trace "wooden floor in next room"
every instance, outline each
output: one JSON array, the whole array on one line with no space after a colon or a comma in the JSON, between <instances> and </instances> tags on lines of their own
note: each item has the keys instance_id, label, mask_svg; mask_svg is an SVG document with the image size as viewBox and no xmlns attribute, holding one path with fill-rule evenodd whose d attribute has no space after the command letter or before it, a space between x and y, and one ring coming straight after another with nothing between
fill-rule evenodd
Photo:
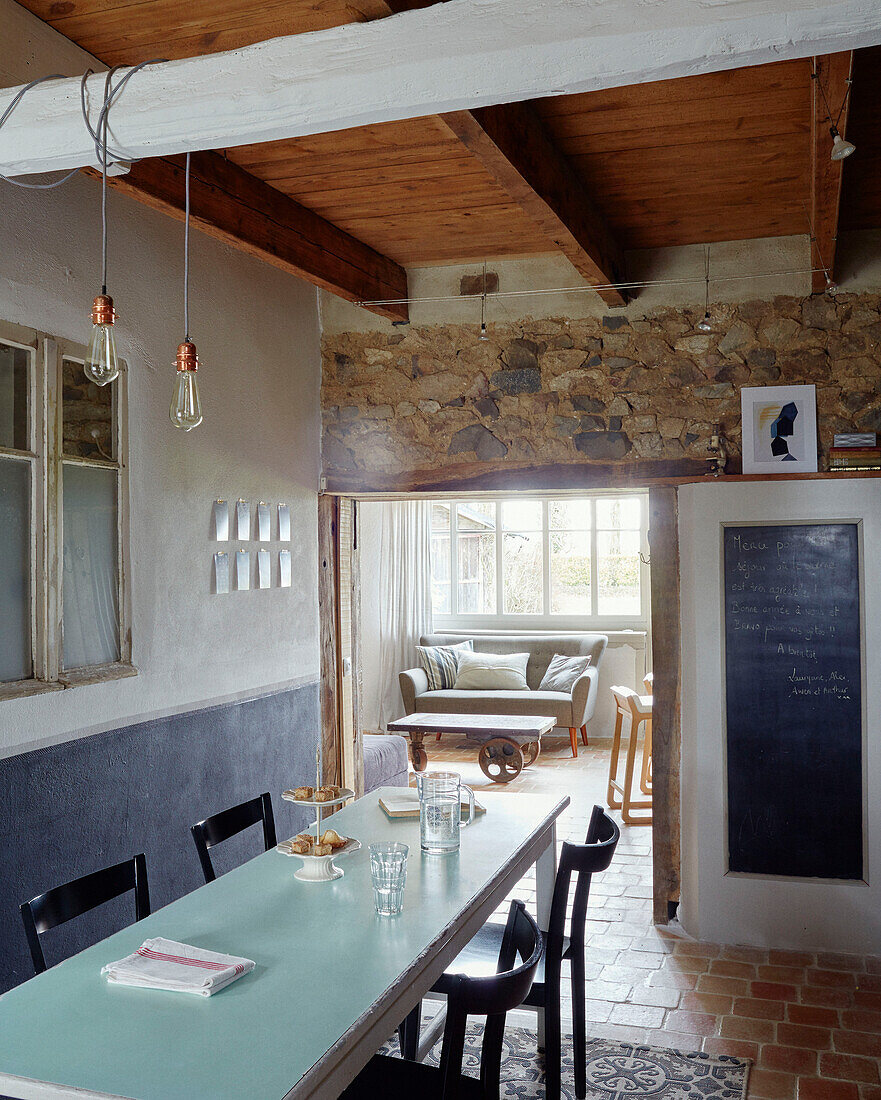
<instances>
[{"instance_id":1,"label":"wooden floor in next room","mask_svg":"<svg viewBox=\"0 0 881 1100\"><path fill-rule=\"evenodd\" d=\"M698 942L652 923L652 837L650 828L625 826L612 866L594 879L590 896L587 962L587 1013L588 1035L754 1059L747 1100L881 1100L881 958L828 953L796 952ZM532 792L567 794L572 801L558 828L558 839L583 842L593 804L604 806L610 744L602 741L579 747L578 760L572 760L567 736L545 736L539 761L504 789L504 798ZM452 736L428 744L430 767L447 767L458 771L478 796L501 791L480 772L474 747ZM534 898L534 879L530 874L510 895L531 902ZM563 1028L572 1015L568 981L563 979ZM512 1013L508 1022L534 1026L534 1019Z\"/></svg>"}]
</instances>

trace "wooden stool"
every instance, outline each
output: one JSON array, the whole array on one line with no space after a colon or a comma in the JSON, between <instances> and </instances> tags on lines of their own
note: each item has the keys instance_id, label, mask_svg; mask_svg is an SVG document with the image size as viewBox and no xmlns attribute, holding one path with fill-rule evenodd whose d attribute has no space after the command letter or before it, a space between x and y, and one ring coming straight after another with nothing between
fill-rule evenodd
<instances>
[{"instance_id":1,"label":"wooden stool","mask_svg":"<svg viewBox=\"0 0 881 1100\"><path fill-rule=\"evenodd\" d=\"M629 825L652 825L651 774L651 742L652 696L639 696L633 689L615 685L611 689L616 703L616 719L610 765L607 797L608 807L622 810L622 820ZM644 742L641 769L640 788L647 798L642 800L634 800L632 796L633 776L636 763L639 727L644 726ZM623 725L625 717L630 721L630 733L627 748L623 785L617 780ZM632 815L634 810L649 810L647 814ZM616 794L620 796L620 801L615 798Z\"/></svg>"},{"instance_id":2,"label":"wooden stool","mask_svg":"<svg viewBox=\"0 0 881 1100\"><path fill-rule=\"evenodd\" d=\"M641 791L646 794L651 794L652 788L652 761L651 744L649 744L649 751L643 753L643 760L640 784ZM649 672L644 678L643 682L646 694L650 699L650 705L653 709L653 672ZM646 728L648 737L651 738L652 728L652 723L650 719Z\"/></svg>"}]
</instances>

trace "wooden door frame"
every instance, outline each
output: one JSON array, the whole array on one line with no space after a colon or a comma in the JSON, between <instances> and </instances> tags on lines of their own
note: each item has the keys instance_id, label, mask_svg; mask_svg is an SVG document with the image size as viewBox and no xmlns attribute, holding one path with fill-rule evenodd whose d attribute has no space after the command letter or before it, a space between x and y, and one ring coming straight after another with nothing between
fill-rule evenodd
<instances>
[{"instance_id":1,"label":"wooden door frame","mask_svg":"<svg viewBox=\"0 0 881 1100\"><path fill-rule=\"evenodd\" d=\"M653 723L653 912L655 924L668 924L680 897L680 596L677 486L665 485L649 488L652 648L664 658L655 665ZM340 508L353 508L352 607L352 644L356 793L363 792L363 758L359 714L360 676L360 577L357 547L357 499L324 494L318 497L319 595L321 658L322 741L326 764L325 781L338 783L342 774L340 691L341 682L339 624Z\"/></svg>"}]
</instances>

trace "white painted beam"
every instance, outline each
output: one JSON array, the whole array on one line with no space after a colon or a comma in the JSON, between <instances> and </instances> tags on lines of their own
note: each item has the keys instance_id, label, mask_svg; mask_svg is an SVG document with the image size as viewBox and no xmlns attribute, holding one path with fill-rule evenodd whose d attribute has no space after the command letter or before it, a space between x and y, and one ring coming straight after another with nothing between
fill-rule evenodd
<instances>
[{"instance_id":1,"label":"white painted beam","mask_svg":"<svg viewBox=\"0 0 881 1100\"><path fill-rule=\"evenodd\" d=\"M165 63L141 71L130 83L110 114L111 142L134 158L254 143L557 94L574 93L881 44L881 21L875 0L544 0L453 0L372 22L270 40L235 51ZM65 81L33 89L0 131L0 170L7 174L51 171L88 164L94 155L80 115L78 81ZM90 78L91 101L98 104L101 76ZM0 113L12 96L0 92Z\"/></svg>"}]
</instances>

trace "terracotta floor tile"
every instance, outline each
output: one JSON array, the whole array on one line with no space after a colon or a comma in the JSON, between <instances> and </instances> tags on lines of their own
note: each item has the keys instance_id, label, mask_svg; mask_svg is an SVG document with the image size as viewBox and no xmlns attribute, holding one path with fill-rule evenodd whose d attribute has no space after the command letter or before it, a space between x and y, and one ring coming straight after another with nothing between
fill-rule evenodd
<instances>
[{"instance_id":1,"label":"terracotta floor tile","mask_svg":"<svg viewBox=\"0 0 881 1100\"><path fill-rule=\"evenodd\" d=\"M783 1001L798 1001L798 989L793 985L759 981L752 981L750 985L750 994L753 998Z\"/></svg>"},{"instance_id":2,"label":"terracotta floor tile","mask_svg":"<svg viewBox=\"0 0 881 1100\"><path fill-rule=\"evenodd\" d=\"M719 1029L716 1014L677 1010L669 1012L664 1025L674 1030L686 1032L701 1036L710 1036L716 1034Z\"/></svg>"},{"instance_id":3,"label":"terracotta floor tile","mask_svg":"<svg viewBox=\"0 0 881 1100\"><path fill-rule=\"evenodd\" d=\"M732 1014L751 1018L771 1020L784 1020L786 1007L785 1002L747 998L735 998Z\"/></svg>"},{"instance_id":4,"label":"terracotta floor tile","mask_svg":"<svg viewBox=\"0 0 881 1100\"><path fill-rule=\"evenodd\" d=\"M833 1045L836 1050L846 1053L862 1055L870 1057L881 1058L881 1034L864 1033L846 1030L834 1030L833 1035Z\"/></svg>"},{"instance_id":5,"label":"terracotta floor tile","mask_svg":"<svg viewBox=\"0 0 881 1100\"><path fill-rule=\"evenodd\" d=\"M732 1013L733 999L727 996L696 991L688 991L681 994L680 1008L684 1010L702 1013L711 1013L715 1015L728 1015Z\"/></svg>"},{"instance_id":6,"label":"terracotta floor tile","mask_svg":"<svg viewBox=\"0 0 881 1100\"><path fill-rule=\"evenodd\" d=\"M797 1100L859 1100L859 1092L856 1084L848 1082L838 1082L813 1078L801 1078L798 1083Z\"/></svg>"},{"instance_id":7,"label":"terracotta floor tile","mask_svg":"<svg viewBox=\"0 0 881 1100\"><path fill-rule=\"evenodd\" d=\"M805 980L805 968L766 964L759 964L757 968L756 978L763 981L785 983L796 985L803 984Z\"/></svg>"},{"instance_id":8,"label":"terracotta floor tile","mask_svg":"<svg viewBox=\"0 0 881 1100\"><path fill-rule=\"evenodd\" d=\"M839 1078L847 1080L877 1084L881 1081L879 1074L878 1063L876 1059L838 1053L827 1052L820 1055L820 1074L832 1078Z\"/></svg>"},{"instance_id":9,"label":"terracotta floor tile","mask_svg":"<svg viewBox=\"0 0 881 1100\"><path fill-rule=\"evenodd\" d=\"M612 1006L612 1011L609 1019L610 1023L647 1028L659 1028L664 1022L665 1010L659 1007L630 1004L617 1004Z\"/></svg>"},{"instance_id":10,"label":"terracotta floor tile","mask_svg":"<svg viewBox=\"0 0 881 1100\"><path fill-rule=\"evenodd\" d=\"M790 1073L814 1076L817 1072L818 1057L817 1052L800 1048L770 1044L762 1046L758 1062L761 1067Z\"/></svg>"},{"instance_id":11,"label":"terracotta floor tile","mask_svg":"<svg viewBox=\"0 0 881 1100\"><path fill-rule=\"evenodd\" d=\"M861 1009L859 1010L847 1010L841 1013L841 1018L843 1027L859 1031L877 1033L881 1033L881 1013Z\"/></svg>"},{"instance_id":12,"label":"terracotta floor tile","mask_svg":"<svg viewBox=\"0 0 881 1100\"><path fill-rule=\"evenodd\" d=\"M748 981L741 979L723 977L706 974L699 977L696 987L703 992L735 996L748 994L750 986Z\"/></svg>"},{"instance_id":13,"label":"terracotta floor tile","mask_svg":"<svg viewBox=\"0 0 881 1100\"><path fill-rule=\"evenodd\" d=\"M802 986L801 991L801 1002L805 1004L845 1009L851 1006L854 992L848 990L809 986Z\"/></svg>"},{"instance_id":14,"label":"terracotta floor tile","mask_svg":"<svg viewBox=\"0 0 881 1100\"><path fill-rule=\"evenodd\" d=\"M816 1050L829 1050L831 1046L831 1030L827 1029L787 1023L779 1023L777 1029L777 1041L784 1045L798 1046Z\"/></svg>"},{"instance_id":15,"label":"terracotta floor tile","mask_svg":"<svg viewBox=\"0 0 881 1100\"><path fill-rule=\"evenodd\" d=\"M804 1025L836 1028L839 1024L839 1012L835 1009L809 1005L799 1005L790 1003L786 1005L787 1019L791 1022Z\"/></svg>"},{"instance_id":16,"label":"terracotta floor tile","mask_svg":"<svg viewBox=\"0 0 881 1100\"><path fill-rule=\"evenodd\" d=\"M770 1021L759 1020L733 1016L726 1016L721 1021L720 1032L723 1037L735 1039L740 1039L762 1043L773 1042L775 1038L775 1024Z\"/></svg>"},{"instance_id":17,"label":"terracotta floor tile","mask_svg":"<svg viewBox=\"0 0 881 1100\"><path fill-rule=\"evenodd\" d=\"M703 1044L703 1050L707 1053L713 1055L727 1055L750 1059L754 1061L758 1058L759 1047L757 1043L727 1038L719 1036L704 1037Z\"/></svg>"},{"instance_id":18,"label":"terracotta floor tile","mask_svg":"<svg viewBox=\"0 0 881 1100\"><path fill-rule=\"evenodd\" d=\"M849 989L856 989L857 977L855 973L847 971L807 968L806 973L806 981L807 985L823 986L828 988Z\"/></svg>"},{"instance_id":19,"label":"terracotta floor tile","mask_svg":"<svg viewBox=\"0 0 881 1100\"><path fill-rule=\"evenodd\" d=\"M773 965L779 965L801 967L805 967L814 965L815 959L815 955L811 953L780 950L772 949L768 951L768 962Z\"/></svg>"},{"instance_id":20,"label":"terracotta floor tile","mask_svg":"<svg viewBox=\"0 0 881 1100\"><path fill-rule=\"evenodd\" d=\"M708 970L710 975L746 979L755 979L757 968L755 964L740 962L724 959L712 959Z\"/></svg>"},{"instance_id":21,"label":"terracotta floor tile","mask_svg":"<svg viewBox=\"0 0 881 1100\"><path fill-rule=\"evenodd\" d=\"M771 1070L754 1067L751 1072L749 1082L748 1100L793 1100L796 1096L797 1079L795 1075Z\"/></svg>"}]
</instances>

